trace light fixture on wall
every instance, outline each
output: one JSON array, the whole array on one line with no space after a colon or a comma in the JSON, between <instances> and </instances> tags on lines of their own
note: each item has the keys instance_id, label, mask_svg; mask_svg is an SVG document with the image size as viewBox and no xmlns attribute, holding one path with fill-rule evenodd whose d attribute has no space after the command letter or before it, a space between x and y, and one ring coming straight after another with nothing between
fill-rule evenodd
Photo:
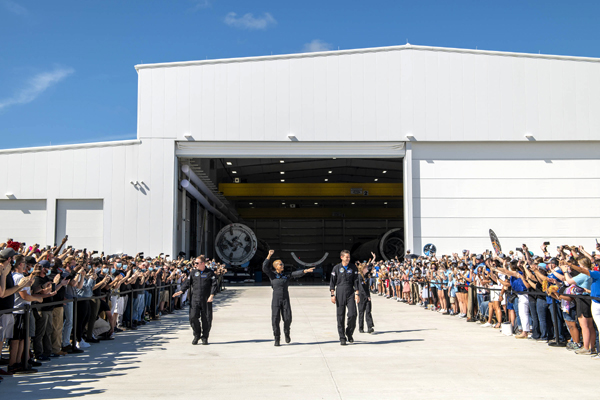
<instances>
[{"instance_id":1,"label":"light fixture on wall","mask_svg":"<svg viewBox=\"0 0 600 400\"><path fill-rule=\"evenodd\" d=\"M185 139L189 140L193 140L193 137L191 133L185 133L184 136Z\"/></svg>"},{"instance_id":2,"label":"light fixture on wall","mask_svg":"<svg viewBox=\"0 0 600 400\"><path fill-rule=\"evenodd\" d=\"M13 193L9 192L5 194L6 197L10 199L14 199L15 197Z\"/></svg>"},{"instance_id":3,"label":"light fixture on wall","mask_svg":"<svg viewBox=\"0 0 600 400\"><path fill-rule=\"evenodd\" d=\"M131 180L130 183L131 184L135 186L138 185L139 182L136 180Z\"/></svg>"},{"instance_id":4,"label":"light fixture on wall","mask_svg":"<svg viewBox=\"0 0 600 400\"><path fill-rule=\"evenodd\" d=\"M526 134L525 137L528 141L535 141L535 137L534 136L530 134Z\"/></svg>"},{"instance_id":5,"label":"light fixture on wall","mask_svg":"<svg viewBox=\"0 0 600 400\"><path fill-rule=\"evenodd\" d=\"M288 134L287 136L289 140L294 141L298 141L297 137L293 134Z\"/></svg>"},{"instance_id":6,"label":"light fixture on wall","mask_svg":"<svg viewBox=\"0 0 600 400\"><path fill-rule=\"evenodd\" d=\"M228 161L227 160L226 165L231 166L232 166L232 162Z\"/></svg>"},{"instance_id":7,"label":"light fixture on wall","mask_svg":"<svg viewBox=\"0 0 600 400\"><path fill-rule=\"evenodd\" d=\"M413 135L409 134L408 134L405 136L407 140L412 141L416 140L415 139L415 137Z\"/></svg>"}]
</instances>

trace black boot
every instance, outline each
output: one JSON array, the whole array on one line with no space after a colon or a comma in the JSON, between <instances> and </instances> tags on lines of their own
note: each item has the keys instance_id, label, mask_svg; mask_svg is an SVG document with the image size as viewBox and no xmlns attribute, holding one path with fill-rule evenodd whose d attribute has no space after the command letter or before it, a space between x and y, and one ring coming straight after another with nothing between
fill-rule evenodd
<instances>
[{"instance_id":1,"label":"black boot","mask_svg":"<svg viewBox=\"0 0 600 400\"><path fill-rule=\"evenodd\" d=\"M291 341L290 333L288 332L289 333L285 333L285 342L289 344Z\"/></svg>"},{"instance_id":2,"label":"black boot","mask_svg":"<svg viewBox=\"0 0 600 400\"><path fill-rule=\"evenodd\" d=\"M340 339L340 343L342 346L346 346L347 345L346 340L347 339L344 338Z\"/></svg>"},{"instance_id":3,"label":"black boot","mask_svg":"<svg viewBox=\"0 0 600 400\"><path fill-rule=\"evenodd\" d=\"M369 328L368 333L370 334L374 333L374 328Z\"/></svg>"},{"instance_id":4,"label":"black boot","mask_svg":"<svg viewBox=\"0 0 600 400\"><path fill-rule=\"evenodd\" d=\"M280 346L280 337L275 337L274 346Z\"/></svg>"},{"instance_id":5,"label":"black boot","mask_svg":"<svg viewBox=\"0 0 600 400\"><path fill-rule=\"evenodd\" d=\"M208 341L207 338L201 338L202 344L203 345L208 345Z\"/></svg>"},{"instance_id":6,"label":"black boot","mask_svg":"<svg viewBox=\"0 0 600 400\"><path fill-rule=\"evenodd\" d=\"M359 328L359 333L365 333L363 329L364 328Z\"/></svg>"},{"instance_id":7,"label":"black boot","mask_svg":"<svg viewBox=\"0 0 600 400\"><path fill-rule=\"evenodd\" d=\"M197 345L199 340L199 339L200 338L195 336L192 342L193 345Z\"/></svg>"}]
</instances>

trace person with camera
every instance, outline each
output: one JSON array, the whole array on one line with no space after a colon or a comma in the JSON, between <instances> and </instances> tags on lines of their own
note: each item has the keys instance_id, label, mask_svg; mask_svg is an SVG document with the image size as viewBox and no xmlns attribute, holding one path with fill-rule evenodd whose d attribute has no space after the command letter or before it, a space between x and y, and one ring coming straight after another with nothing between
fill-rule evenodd
<instances>
[{"instance_id":1,"label":"person with camera","mask_svg":"<svg viewBox=\"0 0 600 400\"><path fill-rule=\"evenodd\" d=\"M218 290L218 286L217 279L213 271L206 268L205 260L205 256L198 256L194 262L194 269L191 270L189 278L185 280L181 287L181 290L173 294L173 298L180 296L189 289L191 292L189 296L190 300L190 324L193 330L194 336L192 344L197 345L200 338L203 345L208 345L208 339L212 324L212 302Z\"/></svg>"},{"instance_id":2,"label":"person with camera","mask_svg":"<svg viewBox=\"0 0 600 400\"><path fill-rule=\"evenodd\" d=\"M334 267L331 273L330 282L331 302L336 305L337 322L340 344L346 346L347 342L354 343L353 335L356 325L357 312L356 303L360 302L359 294L358 273L357 269L350 264L350 252L347 250L343 250L340 254L341 262ZM345 316L347 308L347 327L345 327Z\"/></svg>"},{"instance_id":3,"label":"person with camera","mask_svg":"<svg viewBox=\"0 0 600 400\"><path fill-rule=\"evenodd\" d=\"M290 328L292 321L292 313L288 289L289 283L291 278L298 278L307 273L313 272L314 268L295 271L290 274L284 272L284 263L280 260L274 260L272 269L269 264L271 258L275 250L269 250L268 256L264 261L262 267L263 273L269 277L273 292L271 305L273 334L275 339L274 346L280 346L280 338L281 334L280 327L280 322L283 318L284 326L284 332L286 344L291 342L290 332Z\"/></svg>"}]
</instances>

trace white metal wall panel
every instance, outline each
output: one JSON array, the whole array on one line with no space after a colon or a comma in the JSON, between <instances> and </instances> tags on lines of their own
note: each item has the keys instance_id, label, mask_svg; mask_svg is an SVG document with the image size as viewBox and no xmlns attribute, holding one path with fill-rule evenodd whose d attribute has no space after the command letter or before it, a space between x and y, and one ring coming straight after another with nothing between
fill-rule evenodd
<instances>
[{"instance_id":1,"label":"white metal wall panel","mask_svg":"<svg viewBox=\"0 0 600 400\"><path fill-rule=\"evenodd\" d=\"M435 243L440 254L461 250L466 247L479 252L491 248L488 233L490 227L497 233L504 248L512 249L525 242L535 249L544 241L549 239L552 244L581 244L590 249L594 247L600 221L600 144L552 143L502 144L469 143L457 144L434 144L412 143L412 157L413 183L412 188L414 243L415 250L419 250L427 243Z\"/></svg>"},{"instance_id":2,"label":"white metal wall panel","mask_svg":"<svg viewBox=\"0 0 600 400\"><path fill-rule=\"evenodd\" d=\"M575 140L596 140L600 120L600 61L591 59L570 59L532 55L409 46L326 53L198 62L193 64L176 64L160 66L142 66L139 70L140 84L139 137L183 139L184 133L192 133L195 140L286 141L288 133L295 133L299 140L350 141L373 140L384 141L399 140L410 134L419 141L524 141L525 134L531 134L539 141Z\"/></svg>"},{"instance_id":3,"label":"white metal wall panel","mask_svg":"<svg viewBox=\"0 0 600 400\"><path fill-rule=\"evenodd\" d=\"M98 199L94 200L89 199L81 200L71 200L58 200L56 208L56 232L55 243L59 243L64 236L69 234L69 244L78 249L96 250L100 252L105 248L103 243L104 239L103 230L104 232L103 201Z\"/></svg>"},{"instance_id":4,"label":"white metal wall panel","mask_svg":"<svg viewBox=\"0 0 600 400\"><path fill-rule=\"evenodd\" d=\"M28 246L37 243L41 245L46 245L46 202L43 200L34 200L8 199L6 200L0 200L0 219L2 222L0 225L0 241L3 242L10 238L18 242L25 242Z\"/></svg>"},{"instance_id":5,"label":"white metal wall panel","mask_svg":"<svg viewBox=\"0 0 600 400\"><path fill-rule=\"evenodd\" d=\"M57 200L75 199L80 200L99 199L103 200L103 249L98 249L111 253L123 251L131 254L141 251L151 254L170 252L173 246L173 198L175 179L174 143L172 139L157 139L134 143L79 146L75 148L61 146L19 151L0 151L0 193L13 193L17 200L30 199L42 201L44 205L44 233L38 241L44 245L54 243L57 227ZM131 185L132 180L145 182L143 187Z\"/></svg>"}]
</instances>

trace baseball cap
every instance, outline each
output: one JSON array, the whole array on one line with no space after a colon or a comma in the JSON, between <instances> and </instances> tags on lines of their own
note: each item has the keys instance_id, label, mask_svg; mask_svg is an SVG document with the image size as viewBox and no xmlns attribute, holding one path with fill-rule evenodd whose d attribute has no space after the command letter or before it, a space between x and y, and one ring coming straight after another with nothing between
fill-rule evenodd
<instances>
[{"instance_id":1,"label":"baseball cap","mask_svg":"<svg viewBox=\"0 0 600 400\"><path fill-rule=\"evenodd\" d=\"M43 268L48 268L48 269L50 268L50 264L49 261L45 260L43 260L39 262L39 265Z\"/></svg>"},{"instance_id":2,"label":"baseball cap","mask_svg":"<svg viewBox=\"0 0 600 400\"><path fill-rule=\"evenodd\" d=\"M34 265L37 262L35 257L31 256L26 256L28 257L25 257L26 264L30 265ZM55 261L60 259L57 258Z\"/></svg>"},{"instance_id":3,"label":"baseball cap","mask_svg":"<svg viewBox=\"0 0 600 400\"><path fill-rule=\"evenodd\" d=\"M16 254L15 250L11 247L8 247L1 251L0 252L0 258L7 259L11 257L14 257Z\"/></svg>"}]
</instances>

